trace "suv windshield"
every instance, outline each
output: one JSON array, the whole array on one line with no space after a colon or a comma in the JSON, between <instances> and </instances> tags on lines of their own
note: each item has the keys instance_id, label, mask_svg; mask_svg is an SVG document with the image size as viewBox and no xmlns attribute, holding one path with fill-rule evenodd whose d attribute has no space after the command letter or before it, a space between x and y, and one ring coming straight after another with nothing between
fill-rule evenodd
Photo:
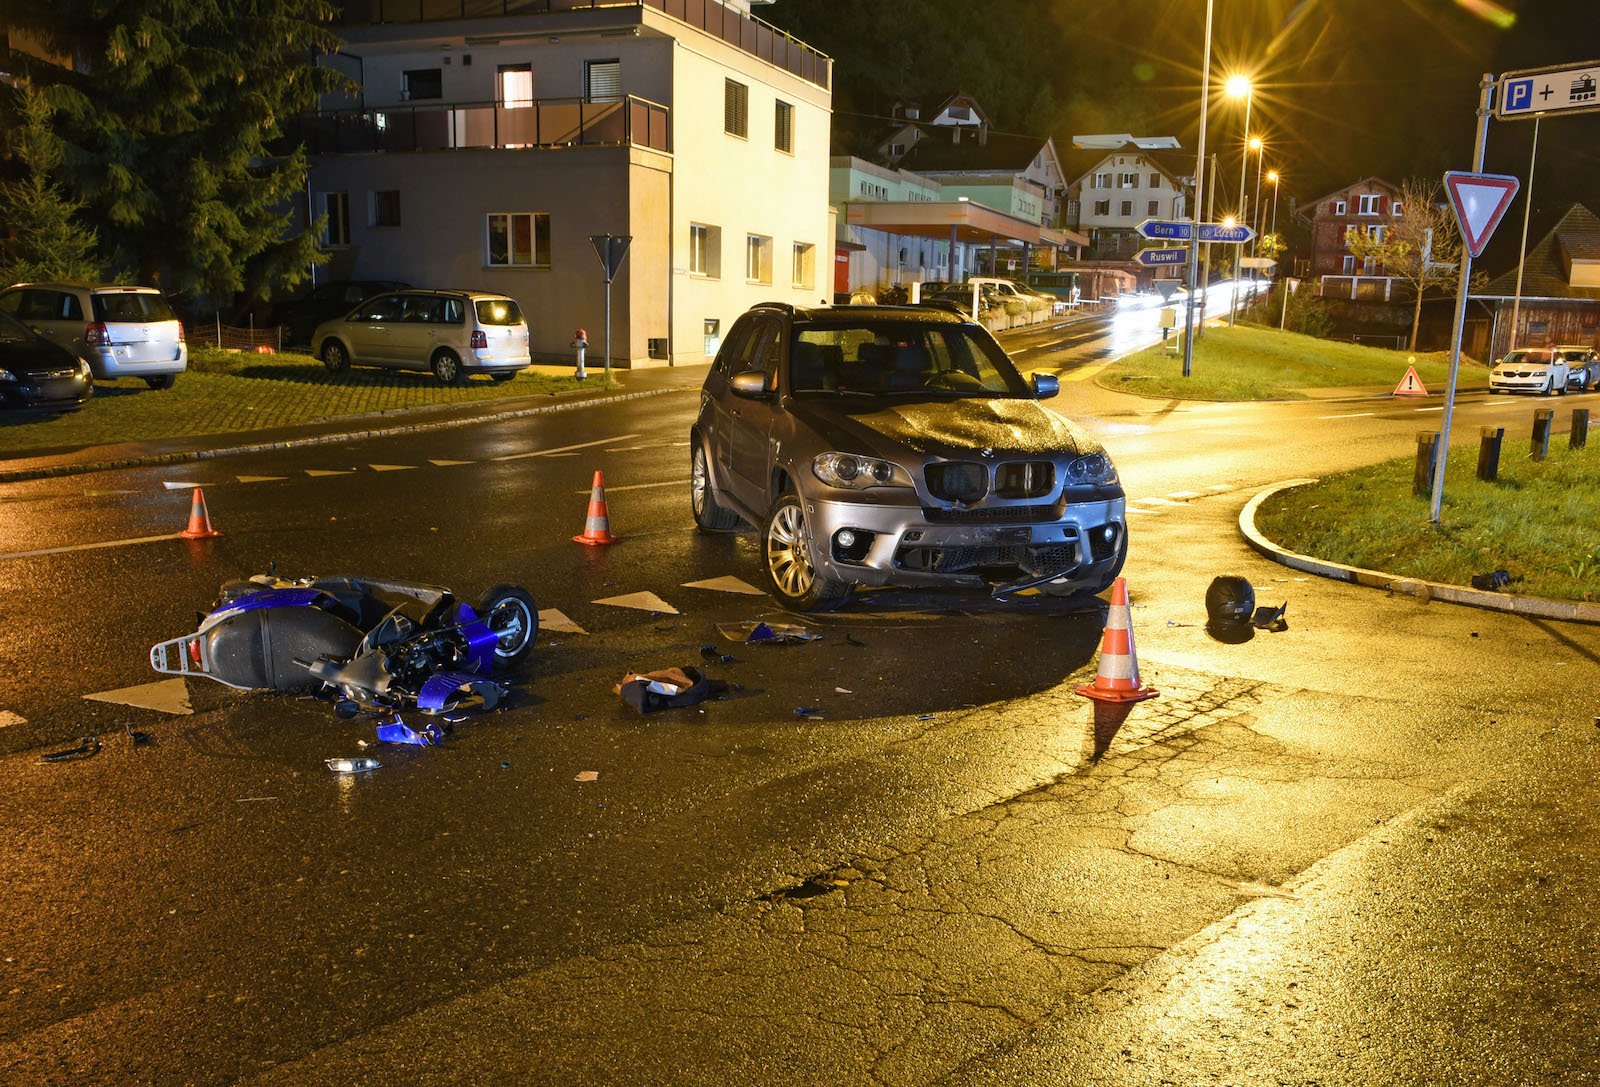
<instances>
[{"instance_id":1,"label":"suv windshield","mask_svg":"<svg viewBox=\"0 0 1600 1087\"><path fill-rule=\"evenodd\" d=\"M164 297L155 293L131 292L118 292L92 295L92 304L95 320L102 323L162 321L176 320L173 312Z\"/></svg>"},{"instance_id":2,"label":"suv windshield","mask_svg":"<svg viewBox=\"0 0 1600 1087\"><path fill-rule=\"evenodd\" d=\"M798 327L791 345L789 376L791 392L840 395L845 393L918 398L969 397L1032 397L1027 385L1000 348L963 325L898 321L841 325L812 324Z\"/></svg>"},{"instance_id":3,"label":"suv windshield","mask_svg":"<svg viewBox=\"0 0 1600 1087\"><path fill-rule=\"evenodd\" d=\"M476 302L476 310L478 321L482 325L505 326L521 323L523 319L518 304L513 300L506 298L482 299Z\"/></svg>"}]
</instances>

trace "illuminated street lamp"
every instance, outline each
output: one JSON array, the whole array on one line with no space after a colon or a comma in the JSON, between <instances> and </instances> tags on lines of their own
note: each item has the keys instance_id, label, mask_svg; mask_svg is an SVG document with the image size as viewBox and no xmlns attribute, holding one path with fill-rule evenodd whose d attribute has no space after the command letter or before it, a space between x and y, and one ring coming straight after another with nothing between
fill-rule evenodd
<instances>
[{"instance_id":1,"label":"illuminated street lamp","mask_svg":"<svg viewBox=\"0 0 1600 1087\"><path fill-rule=\"evenodd\" d=\"M1260 194L1264 153L1264 141L1259 137L1251 137L1248 142L1248 148L1257 154L1258 160L1258 165L1254 196L1249 211L1251 222L1259 238L1261 222L1260 209ZM1256 239L1252 239L1252 255L1255 254Z\"/></svg>"},{"instance_id":2,"label":"illuminated street lamp","mask_svg":"<svg viewBox=\"0 0 1600 1087\"><path fill-rule=\"evenodd\" d=\"M1273 187L1273 201L1270 232L1274 237L1276 233L1276 214L1278 199L1279 184L1281 176L1277 169L1268 171L1267 178Z\"/></svg>"},{"instance_id":3,"label":"illuminated street lamp","mask_svg":"<svg viewBox=\"0 0 1600 1087\"><path fill-rule=\"evenodd\" d=\"M1225 86L1225 92L1229 98L1236 99L1243 98L1245 102L1243 136L1244 144L1241 155L1241 168L1238 205L1242 216L1245 203L1245 185L1250 136L1250 114L1253 101L1253 81L1241 72L1228 77ZM1237 284L1241 269L1242 247L1235 247L1234 285L1229 317L1229 327L1234 325L1237 306Z\"/></svg>"}]
</instances>

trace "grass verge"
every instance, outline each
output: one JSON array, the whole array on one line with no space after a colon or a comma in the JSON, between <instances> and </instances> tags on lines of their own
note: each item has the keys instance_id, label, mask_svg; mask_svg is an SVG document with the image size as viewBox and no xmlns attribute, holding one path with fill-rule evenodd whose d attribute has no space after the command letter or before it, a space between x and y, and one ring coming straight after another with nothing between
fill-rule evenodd
<instances>
[{"instance_id":1,"label":"grass verge","mask_svg":"<svg viewBox=\"0 0 1600 1087\"><path fill-rule=\"evenodd\" d=\"M1498 483L1484 483L1475 479L1476 455L1471 446L1452 449L1439 526L1429 524L1429 500L1411 495L1415 459L1409 457L1324 479L1316 484L1273 495L1259 509L1256 524L1269 539L1292 550L1349 565L1450 584L1468 585L1472 575L1505 568L1515 579L1510 592L1567 600L1594 601L1600 592L1600 449L1569 450L1564 441L1541 463L1505 444Z\"/></svg>"},{"instance_id":2,"label":"grass verge","mask_svg":"<svg viewBox=\"0 0 1600 1087\"><path fill-rule=\"evenodd\" d=\"M528 371L502 384L477 375L460 386L440 386L430 374L359 368L332 375L312 356L291 353L264 355L232 353L199 347L191 352L189 369L170 390L154 391L138 378L96 383L95 395L79 412L52 416L0 414L0 452L74 448L122 442L252 431L398 409L504 400L580 388L606 388L603 371L580 383L568 376L555 377Z\"/></svg>"},{"instance_id":3,"label":"grass verge","mask_svg":"<svg viewBox=\"0 0 1600 1087\"><path fill-rule=\"evenodd\" d=\"M1118 361L1098 376L1096 382L1109 390L1166 398L1225 401L1307 398L1307 389L1397 385L1407 369L1409 353L1321 339L1292 332L1240 325L1232 328L1210 327L1196 340L1191 377L1182 377L1182 354L1168 354L1160 344ZM1448 352L1416 354L1417 374L1432 392L1442 392L1448 372ZM1461 384L1487 382L1487 368L1463 358Z\"/></svg>"}]
</instances>

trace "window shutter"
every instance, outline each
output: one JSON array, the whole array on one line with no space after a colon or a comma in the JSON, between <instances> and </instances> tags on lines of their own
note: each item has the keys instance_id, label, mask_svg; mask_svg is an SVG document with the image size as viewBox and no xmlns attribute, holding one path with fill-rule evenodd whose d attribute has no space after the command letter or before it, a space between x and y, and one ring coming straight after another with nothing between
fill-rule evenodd
<instances>
[{"instance_id":1,"label":"window shutter","mask_svg":"<svg viewBox=\"0 0 1600 1087\"><path fill-rule=\"evenodd\" d=\"M793 134L792 129L793 107L790 103L779 101L775 105L775 135L774 142L776 149L787 152L793 152Z\"/></svg>"},{"instance_id":2,"label":"window shutter","mask_svg":"<svg viewBox=\"0 0 1600 1087\"><path fill-rule=\"evenodd\" d=\"M587 99L591 102L617 101L622 97L620 75L620 61L615 59L586 62Z\"/></svg>"},{"instance_id":3,"label":"window shutter","mask_svg":"<svg viewBox=\"0 0 1600 1087\"><path fill-rule=\"evenodd\" d=\"M743 84L730 80L725 80L725 132L743 137L747 134L747 106L748 88Z\"/></svg>"}]
</instances>

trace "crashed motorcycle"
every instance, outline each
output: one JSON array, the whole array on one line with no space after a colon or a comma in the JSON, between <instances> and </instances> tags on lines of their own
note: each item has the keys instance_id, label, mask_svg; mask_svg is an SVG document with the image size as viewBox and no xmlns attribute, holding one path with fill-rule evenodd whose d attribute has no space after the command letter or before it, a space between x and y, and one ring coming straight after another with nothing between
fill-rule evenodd
<instances>
[{"instance_id":1,"label":"crashed motorcycle","mask_svg":"<svg viewBox=\"0 0 1600 1087\"><path fill-rule=\"evenodd\" d=\"M210 612L199 617L197 632L158 643L149 650L152 667L159 673L207 678L236 689L322 694L334 697L337 714L348 718L364 711L391 715L407 709L433 715L492 708L506 695L507 687L493 678L495 670L515 667L531 651L538 634L538 611L532 596L520 586L498 585L487 592L476 606L460 601L447 589L417 583L344 576L288 580L262 573L247 580L226 582Z\"/></svg>"}]
</instances>

